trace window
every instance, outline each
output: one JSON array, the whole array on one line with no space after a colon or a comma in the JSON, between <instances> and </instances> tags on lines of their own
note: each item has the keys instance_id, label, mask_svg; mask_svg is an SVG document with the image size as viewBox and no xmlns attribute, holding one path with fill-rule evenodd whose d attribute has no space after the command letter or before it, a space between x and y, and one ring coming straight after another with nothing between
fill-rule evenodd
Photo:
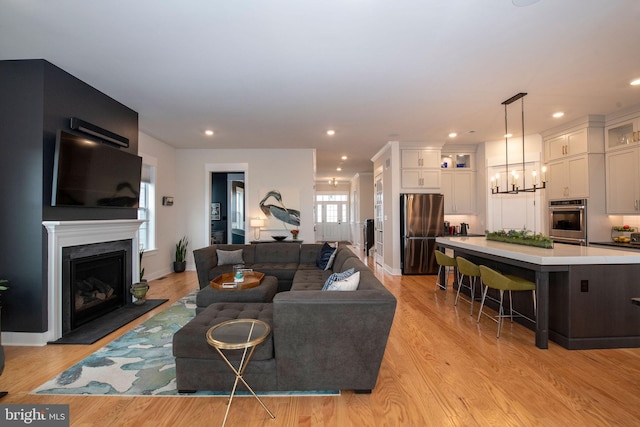
<instances>
[{"instance_id":1,"label":"window","mask_svg":"<svg viewBox=\"0 0 640 427\"><path fill-rule=\"evenodd\" d=\"M157 159L142 155L143 159L140 194L138 213L138 219L145 220L141 225L139 229L139 242L142 250L147 251L155 249L155 183L156 167Z\"/></svg>"},{"instance_id":2,"label":"window","mask_svg":"<svg viewBox=\"0 0 640 427\"><path fill-rule=\"evenodd\" d=\"M348 195L346 194L316 194L316 208L317 222L322 223L322 222L329 223L343 223L347 221Z\"/></svg>"}]
</instances>

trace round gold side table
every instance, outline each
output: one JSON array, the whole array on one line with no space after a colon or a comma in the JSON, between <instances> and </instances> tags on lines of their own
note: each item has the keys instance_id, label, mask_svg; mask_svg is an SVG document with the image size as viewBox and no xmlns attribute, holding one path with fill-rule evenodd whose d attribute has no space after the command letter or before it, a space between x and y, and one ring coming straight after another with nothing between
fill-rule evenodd
<instances>
[{"instance_id":1,"label":"round gold side table","mask_svg":"<svg viewBox=\"0 0 640 427\"><path fill-rule=\"evenodd\" d=\"M256 346L265 341L270 332L270 326L266 323L260 320L254 319L233 319L221 323L210 328L206 334L206 338L209 345L216 349L226 363L231 369L235 375L235 381L229 399L222 425L224 427L235 392L239 381L241 381L265 409L273 420L275 417L244 379L243 374L252 356ZM237 370L221 350L244 350Z\"/></svg>"}]
</instances>

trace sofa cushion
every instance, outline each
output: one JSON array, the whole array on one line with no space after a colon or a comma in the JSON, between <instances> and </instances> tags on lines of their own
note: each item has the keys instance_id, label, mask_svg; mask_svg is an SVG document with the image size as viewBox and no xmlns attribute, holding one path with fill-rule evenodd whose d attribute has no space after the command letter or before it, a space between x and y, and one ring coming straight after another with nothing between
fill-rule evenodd
<instances>
[{"instance_id":1,"label":"sofa cushion","mask_svg":"<svg viewBox=\"0 0 640 427\"><path fill-rule=\"evenodd\" d=\"M352 269L345 270L344 272L340 272L331 274L327 280L326 280L322 289L323 290L327 290L331 286L333 282L343 280L347 278L355 273L355 268L350 268Z\"/></svg>"},{"instance_id":2,"label":"sofa cushion","mask_svg":"<svg viewBox=\"0 0 640 427\"><path fill-rule=\"evenodd\" d=\"M320 270L316 267L313 269L306 269L297 271L293 280L291 291L320 290L322 289L324 283L332 273L331 271Z\"/></svg>"},{"instance_id":3,"label":"sofa cushion","mask_svg":"<svg viewBox=\"0 0 640 427\"><path fill-rule=\"evenodd\" d=\"M315 263L319 253L323 245L318 243L308 244L302 244L300 247L300 257L299 261L300 265L311 265L315 268L317 268Z\"/></svg>"},{"instance_id":4,"label":"sofa cushion","mask_svg":"<svg viewBox=\"0 0 640 427\"><path fill-rule=\"evenodd\" d=\"M337 249L332 247L327 243L325 242L322 247L317 259L316 258L316 263L317 267L323 270L326 270L330 268L336 253Z\"/></svg>"},{"instance_id":5,"label":"sofa cushion","mask_svg":"<svg viewBox=\"0 0 640 427\"><path fill-rule=\"evenodd\" d=\"M234 250L232 251L228 251L217 249L216 252L218 261L217 265L242 264L244 263L243 254L243 249Z\"/></svg>"},{"instance_id":6,"label":"sofa cushion","mask_svg":"<svg viewBox=\"0 0 640 427\"><path fill-rule=\"evenodd\" d=\"M273 305L269 303L216 303L211 305L174 334L173 341L173 353L175 357L181 357L199 359L208 359L221 360L220 356L215 349L206 342L206 332L213 326L228 320L244 318L263 320L273 329ZM251 360L266 360L274 358L272 333L266 340L257 346ZM241 360L243 350L223 350L224 354L231 360Z\"/></svg>"},{"instance_id":7,"label":"sofa cushion","mask_svg":"<svg viewBox=\"0 0 640 427\"><path fill-rule=\"evenodd\" d=\"M357 271L367 271L367 270L371 271L360 259L354 256L355 257L350 257L344 260L344 261L342 265L342 269L338 270L339 269L334 269L334 271L344 271L348 269L353 268Z\"/></svg>"},{"instance_id":8,"label":"sofa cushion","mask_svg":"<svg viewBox=\"0 0 640 427\"><path fill-rule=\"evenodd\" d=\"M357 290L359 284L360 278L360 272L358 271L351 275L345 279L337 281L335 281L328 286L327 291L353 291Z\"/></svg>"},{"instance_id":9,"label":"sofa cushion","mask_svg":"<svg viewBox=\"0 0 640 427\"><path fill-rule=\"evenodd\" d=\"M341 272L353 266L345 267L344 264L347 260L352 259L360 260L355 254L349 249L345 247L338 247L334 261L332 267L331 267L334 272Z\"/></svg>"},{"instance_id":10,"label":"sofa cushion","mask_svg":"<svg viewBox=\"0 0 640 427\"><path fill-rule=\"evenodd\" d=\"M297 265L300 261L300 244L291 243L273 242L275 243L255 244L255 254L254 263L258 264L263 263L280 263L282 264L289 263Z\"/></svg>"}]
</instances>

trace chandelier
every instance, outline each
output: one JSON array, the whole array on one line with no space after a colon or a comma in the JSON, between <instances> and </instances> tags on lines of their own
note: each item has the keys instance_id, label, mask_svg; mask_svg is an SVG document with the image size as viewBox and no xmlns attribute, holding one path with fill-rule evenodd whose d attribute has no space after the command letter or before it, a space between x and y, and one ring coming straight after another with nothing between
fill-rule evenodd
<instances>
[{"instance_id":1,"label":"chandelier","mask_svg":"<svg viewBox=\"0 0 640 427\"><path fill-rule=\"evenodd\" d=\"M491 190L492 194L517 194L520 192L533 192L546 188L546 167L542 167L541 186L538 185L537 178L537 171L532 171L532 186L527 188L524 175L525 169L525 145L524 122L524 97L528 94L521 92L502 102L505 109L505 148L507 188L500 191L500 173L491 178ZM511 183L509 186L509 171L508 148L508 140L509 136L508 129L508 121L507 106L518 100L521 100L522 132L522 169L523 175L520 185L519 176L514 170L511 174Z\"/></svg>"},{"instance_id":2,"label":"chandelier","mask_svg":"<svg viewBox=\"0 0 640 427\"><path fill-rule=\"evenodd\" d=\"M335 177L333 178L332 179L328 181L333 187L337 187L338 183L338 182Z\"/></svg>"}]
</instances>

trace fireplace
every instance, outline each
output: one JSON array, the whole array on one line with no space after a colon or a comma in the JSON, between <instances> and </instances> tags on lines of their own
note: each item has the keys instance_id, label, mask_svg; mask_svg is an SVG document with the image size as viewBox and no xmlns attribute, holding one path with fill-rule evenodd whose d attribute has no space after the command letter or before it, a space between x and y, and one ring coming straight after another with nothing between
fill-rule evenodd
<instances>
[{"instance_id":1,"label":"fireplace","mask_svg":"<svg viewBox=\"0 0 640 427\"><path fill-rule=\"evenodd\" d=\"M135 219L116 220L51 221L44 221L43 226L47 229L48 307L48 321L47 330L42 335L28 340L33 345L41 345L58 340L63 336L63 330L70 328L71 322L70 314L63 314L65 305L69 309L71 290L64 291L63 280L64 270L71 269L70 260L99 255L111 252L125 251L124 260L125 269L124 284L124 302L128 304L132 299L129 293L129 288L133 281L139 274L139 260L138 249L139 245L138 232L139 226L143 221ZM112 262L112 260L102 260L99 262ZM85 269L81 264L80 269Z\"/></svg>"},{"instance_id":2,"label":"fireplace","mask_svg":"<svg viewBox=\"0 0 640 427\"><path fill-rule=\"evenodd\" d=\"M124 305L131 300L129 289L131 282L131 258L130 254L132 246L131 240L90 244L62 248L62 331L63 335Z\"/></svg>"}]
</instances>

